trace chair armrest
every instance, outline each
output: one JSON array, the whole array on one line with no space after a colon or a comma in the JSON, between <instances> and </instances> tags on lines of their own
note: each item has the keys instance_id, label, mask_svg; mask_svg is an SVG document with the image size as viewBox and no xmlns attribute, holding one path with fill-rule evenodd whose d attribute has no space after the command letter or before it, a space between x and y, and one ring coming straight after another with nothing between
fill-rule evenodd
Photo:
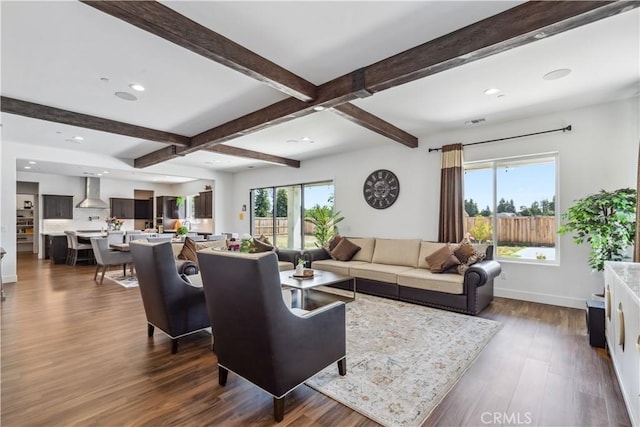
<instances>
[{"instance_id":1,"label":"chair armrest","mask_svg":"<svg viewBox=\"0 0 640 427\"><path fill-rule=\"evenodd\" d=\"M303 314L296 314L300 317L309 318L319 315L324 312L327 311L332 310L334 306L343 305L344 305L344 303L339 301L335 301L335 302L329 304L318 308L311 311L303 310L306 312Z\"/></svg>"},{"instance_id":2,"label":"chair armrest","mask_svg":"<svg viewBox=\"0 0 640 427\"><path fill-rule=\"evenodd\" d=\"M489 261L484 261L471 265L465 273L464 279L465 287L471 286L478 287L482 286L490 280L498 276L501 272L501 265L496 261L491 260Z\"/></svg>"},{"instance_id":3,"label":"chair armrest","mask_svg":"<svg viewBox=\"0 0 640 427\"><path fill-rule=\"evenodd\" d=\"M313 261L326 259L330 259L329 255L324 248L317 248L313 249L308 249L301 252L301 257L305 260L306 268L310 268Z\"/></svg>"},{"instance_id":4,"label":"chair armrest","mask_svg":"<svg viewBox=\"0 0 640 427\"><path fill-rule=\"evenodd\" d=\"M191 275L197 274L199 271L198 265L190 260L176 259L175 261L178 274Z\"/></svg>"},{"instance_id":5,"label":"chair armrest","mask_svg":"<svg viewBox=\"0 0 640 427\"><path fill-rule=\"evenodd\" d=\"M292 263L294 266L297 265L297 262L301 252L299 250L291 249L278 249L277 253L278 259L279 261L288 262Z\"/></svg>"}]
</instances>

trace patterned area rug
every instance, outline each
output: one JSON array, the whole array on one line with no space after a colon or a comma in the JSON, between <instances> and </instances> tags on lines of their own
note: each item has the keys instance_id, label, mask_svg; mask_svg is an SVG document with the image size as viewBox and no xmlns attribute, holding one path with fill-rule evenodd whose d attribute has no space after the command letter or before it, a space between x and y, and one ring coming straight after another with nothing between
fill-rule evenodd
<instances>
[{"instance_id":1,"label":"patterned area rug","mask_svg":"<svg viewBox=\"0 0 640 427\"><path fill-rule=\"evenodd\" d=\"M122 274L122 270L121 268L117 270L107 271L104 278L106 283L107 279L120 285L126 288L138 287L138 282L137 277L129 275L128 273L126 277ZM100 275L99 273L97 279L100 280Z\"/></svg>"},{"instance_id":2,"label":"patterned area rug","mask_svg":"<svg viewBox=\"0 0 640 427\"><path fill-rule=\"evenodd\" d=\"M386 426L420 426L438 404L461 377L486 345L502 326L499 322L396 301L358 294L356 301L347 304L347 376L340 377L335 363L309 380L306 384L375 421Z\"/></svg>"}]
</instances>

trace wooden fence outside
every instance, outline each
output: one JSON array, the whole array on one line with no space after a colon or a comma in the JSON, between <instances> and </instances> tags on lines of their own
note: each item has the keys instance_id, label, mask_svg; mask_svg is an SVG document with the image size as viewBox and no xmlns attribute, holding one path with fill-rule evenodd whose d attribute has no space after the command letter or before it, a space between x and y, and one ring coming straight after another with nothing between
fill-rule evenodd
<instances>
[{"instance_id":1,"label":"wooden fence outside","mask_svg":"<svg viewBox=\"0 0 640 427\"><path fill-rule=\"evenodd\" d=\"M555 246L556 238L556 224L555 217L549 216L521 217L501 217L497 218L498 232L498 241L503 244L511 244L529 246ZM254 218L254 234L258 236L262 234L272 236L274 218L268 217L266 218ZM275 217L277 235L286 235L288 231L288 217ZM465 230L472 231L478 222L483 221L490 221L491 217L465 217ZM314 226L304 221L304 231L305 235L313 235Z\"/></svg>"},{"instance_id":2,"label":"wooden fence outside","mask_svg":"<svg viewBox=\"0 0 640 427\"><path fill-rule=\"evenodd\" d=\"M501 217L497 218L497 238L499 243L529 246L555 246L556 238L556 219L552 216L537 216L531 217L518 216L514 217ZM465 217L465 230L469 231L473 234L473 229L479 221L491 221L491 217Z\"/></svg>"},{"instance_id":3,"label":"wooden fence outside","mask_svg":"<svg viewBox=\"0 0 640 427\"><path fill-rule=\"evenodd\" d=\"M258 217L254 219L254 235L258 236L263 234L270 237L273 233L273 225L274 217ZM277 235L286 235L288 231L288 217L275 217L276 225L276 231ZM305 235L313 235L314 225L303 221Z\"/></svg>"}]
</instances>

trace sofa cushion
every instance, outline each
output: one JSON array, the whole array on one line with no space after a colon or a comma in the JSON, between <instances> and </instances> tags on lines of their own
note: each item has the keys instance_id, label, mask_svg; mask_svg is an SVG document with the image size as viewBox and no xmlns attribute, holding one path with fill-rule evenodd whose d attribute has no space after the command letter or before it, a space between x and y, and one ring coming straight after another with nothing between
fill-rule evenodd
<instances>
[{"instance_id":1,"label":"sofa cushion","mask_svg":"<svg viewBox=\"0 0 640 427\"><path fill-rule=\"evenodd\" d=\"M420 246L420 240L416 239L376 239L375 243L375 247L371 263L404 266L416 268L418 264L418 258Z\"/></svg>"},{"instance_id":2,"label":"sofa cushion","mask_svg":"<svg viewBox=\"0 0 640 427\"><path fill-rule=\"evenodd\" d=\"M316 269L328 271L339 274L346 275L350 275L350 266L369 264L363 261L341 261L330 259L325 259L323 260L318 260L312 261L311 268Z\"/></svg>"},{"instance_id":3,"label":"sofa cushion","mask_svg":"<svg viewBox=\"0 0 640 427\"><path fill-rule=\"evenodd\" d=\"M393 284L396 284L397 274L412 269L412 267L381 264L369 263L351 266L349 271L351 276Z\"/></svg>"},{"instance_id":4,"label":"sofa cushion","mask_svg":"<svg viewBox=\"0 0 640 427\"><path fill-rule=\"evenodd\" d=\"M375 246L375 238L351 238L350 236L349 240L361 248L354 256L352 259L354 261L360 261L371 262Z\"/></svg>"},{"instance_id":5,"label":"sofa cushion","mask_svg":"<svg viewBox=\"0 0 640 427\"><path fill-rule=\"evenodd\" d=\"M425 241L422 241L420 245L419 257L418 258L418 268L423 268L428 269L430 268L429 264L426 260L426 257L432 254L446 245L445 243Z\"/></svg>"},{"instance_id":6,"label":"sofa cushion","mask_svg":"<svg viewBox=\"0 0 640 427\"><path fill-rule=\"evenodd\" d=\"M402 272L397 275L397 285L432 291L454 294L463 294L464 288L463 284L464 280L463 276L456 274L435 274L428 270L424 269L413 269Z\"/></svg>"},{"instance_id":7,"label":"sofa cushion","mask_svg":"<svg viewBox=\"0 0 640 427\"><path fill-rule=\"evenodd\" d=\"M361 247L351 242L349 239L343 238L339 242L336 246L331 252L332 257L340 261L350 261L354 256L361 248Z\"/></svg>"},{"instance_id":8,"label":"sofa cushion","mask_svg":"<svg viewBox=\"0 0 640 427\"><path fill-rule=\"evenodd\" d=\"M430 267L431 272L436 273L441 273L453 267L460 265L460 261L456 258L453 252L453 248L448 244L425 258Z\"/></svg>"}]
</instances>

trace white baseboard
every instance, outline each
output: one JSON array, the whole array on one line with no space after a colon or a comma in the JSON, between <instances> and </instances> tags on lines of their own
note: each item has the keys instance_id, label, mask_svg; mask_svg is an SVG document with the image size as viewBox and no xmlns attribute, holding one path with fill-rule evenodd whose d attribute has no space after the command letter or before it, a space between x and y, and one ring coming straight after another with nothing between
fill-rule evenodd
<instances>
[{"instance_id":1,"label":"white baseboard","mask_svg":"<svg viewBox=\"0 0 640 427\"><path fill-rule=\"evenodd\" d=\"M2 276L2 282L3 284L14 283L18 281L17 275L13 275L11 276Z\"/></svg>"},{"instance_id":2,"label":"white baseboard","mask_svg":"<svg viewBox=\"0 0 640 427\"><path fill-rule=\"evenodd\" d=\"M547 294L501 288L496 287L494 290L494 296L546 304L573 308L584 309L585 307L585 300L577 298Z\"/></svg>"}]
</instances>

